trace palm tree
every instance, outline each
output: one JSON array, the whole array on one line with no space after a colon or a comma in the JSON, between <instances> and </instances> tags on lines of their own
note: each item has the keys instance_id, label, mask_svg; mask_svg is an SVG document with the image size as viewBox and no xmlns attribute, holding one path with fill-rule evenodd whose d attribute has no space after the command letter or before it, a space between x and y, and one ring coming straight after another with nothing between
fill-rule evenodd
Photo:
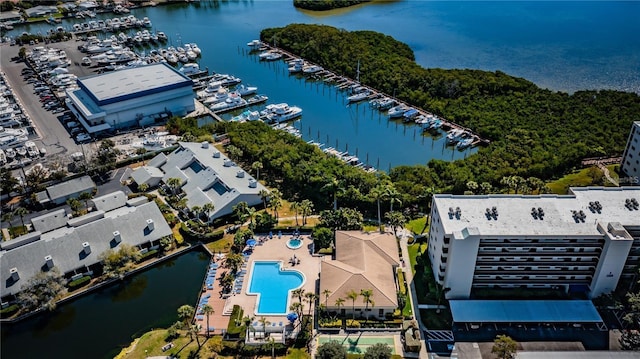
<instances>
[{"instance_id":1,"label":"palm tree","mask_svg":"<svg viewBox=\"0 0 640 359\"><path fill-rule=\"evenodd\" d=\"M345 300L344 298L337 298L335 302L335 305L338 309L337 313L340 313L341 307L344 306Z\"/></svg>"},{"instance_id":2,"label":"palm tree","mask_svg":"<svg viewBox=\"0 0 640 359\"><path fill-rule=\"evenodd\" d=\"M201 347L201 343L199 341L199 326L194 324L189 327L189 333L191 338L193 338L194 335L199 349Z\"/></svg>"},{"instance_id":3,"label":"palm tree","mask_svg":"<svg viewBox=\"0 0 640 359\"><path fill-rule=\"evenodd\" d=\"M333 209L337 211L337 194L343 190L343 186L341 182L337 178L333 178L321 188L321 191L329 192L332 193L333 199Z\"/></svg>"},{"instance_id":4,"label":"palm tree","mask_svg":"<svg viewBox=\"0 0 640 359\"><path fill-rule=\"evenodd\" d=\"M210 306L210 305L206 304L202 306L202 311L205 316L206 314L206 325L207 323L206 334L208 338L209 336L209 328L210 330L209 323L209 317L210 315L215 313L214 309Z\"/></svg>"},{"instance_id":5,"label":"palm tree","mask_svg":"<svg viewBox=\"0 0 640 359\"><path fill-rule=\"evenodd\" d=\"M177 193L177 190L181 187L182 183L182 181L178 178L172 177L167 180L167 184L170 188L174 197Z\"/></svg>"},{"instance_id":6,"label":"palm tree","mask_svg":"<svg viewBox=\"0 0 640 359\"><path fill-rule=\"evenodd\" d=\"M22 227L25 227L24 221L24 217L27 213L28 215L28 210L26 208L22 207L18 207L13 213L14 213L14 216L19 216L21 221Z\"/></svg>"},{"instance_id":7,"label":"palm tree","mask_svg":"<svg viewBox=\"0 0 640 359\"><path fill-rule=\"evenodd\" d=\"M306 293L305 294L305 300L309 303L309 307L308 314L310 317L313 304L314 304L317 297L314 292L308 292Z\"/></svg>"},{"instance_id":8,"label":"palm tree","mask_svg":"<svg viewBox=\"0 0 640 359\"><path fill-rule=\"evenodd\" d=\"M305 199L300 204L301 213L302 213L303 226L307 224L307 218L313 211L314 206L312 201Z\"/></svg>"},{"instance_id":9,"label":"palm tree","mask_svg":"<svg viewBox=\"0 0 640 359\"><path fill-rule=\"evenodd\" d=\"M293 290L292 293L293 296L298 298L300 304L301 302L302 304L302 298L304 294L304 290L301 288L300 288Z\"/></svg>"},{"instance_id":10,"label":"palm tree","mask_svg":"<svg viewBox=\"0 0 640 359\"><path fill-rule=\"evenodd\" d=\"M373 300L371 298L373 294L371 289L363 290L365 289L361 290L360 294L363 298L363 303L365 304L365 322L368 317L367 313L369 304L373 305L375 304Z\"/></svg>"},{"instance_id":11,"label":"palm tree","mask_svg":"<svg viewBox=\"0 0 640 359\"><path fill-rule=\"evenodd\" d=\"M247 217L247 211L249 207L247 203L248 202L243 201L238 203L234 206L232 208L234 214L238 219L240 224L244 223Z\"/></svg>"},{"instance_id":12,"label":"palm tree","mask_svg":"<svg viewBox=\"0 0 640 359\"><path fill-rule=\"evenodd\" d=\"M259 192L259 194L263 202L263 206L266 210L267 206L267 199L269 196L269 191L265 189L261 189Z\"/></svg>"},{"instance_id":13,"label":"palm tree","mask_svg":"<svg viewBox=\"0 0 640 359\"><path fill-rule=\"evenodd\" d=\"M388 198L390 202L390 211L393 211L393 207L395 203L402 205L401 195L397 190L393 184L389 184L386 189L386 193L385 194L386 198Z\"/></svg>"},{"instance_id":14,"label":"palm tree","mask_svg":"<svg viewBox=\"0 0 640 359\"><path fill-rule=\"evenodd\" d=\"M385 214L385 218L388 222L391 227L392 227L394 234L394 236L397 236L397 228L399 227L403 227L406 222L406 219L404 215L400 212L396 211L391 211L393 212L388 212Z\"/></svg>"},{"instance_id":15,"label":"palm tree","mask_svg":"<svg viewBox=\"0 0 640 359\"><path fill-rule=\"evenodd\" d=\"M244 262L244 258L242 254L238 253L233 253L235 254L230 254L226 257L224 267L230 270L231 272L236 273L238 272Z\"/></svg>"},{"instance_id":16,"label":"palm tree","mask_svg":"<svg viewBox=\"0 0 640 359\"><path fill-rule=\"evenodd\" d=\"M259 177L260 171L263 167L263 165L260 161L256 161L251 165L252 169L256 170L256 180L258 180L259 182Z\"/></svg>"},{"instance_id":17,"label":"palm tree","mask_svg":"<svg viewBox=\"0 0 640 359\"><path fill-rule=\"evenodd\" d=\"M377 186L373 187L369 193L369 196L375 200L376 200L377 204L378 227L381 228L381 218L380 201L385 195L385 189L383 184L378 184Z\"/></svg>"},{"instance_id":18,"label":"palm tree","mask_svg":"<svg viewBox=\"0 0 640 359\"><path fill-rule=\"evenodd\" d=\"M272 324L263 316L262 316L259 321L262 325L264 334L264 337L266 337L266 329L267 325Z\"/></svg>"},{"instance_id":19,"label":"palm tree","mask_svg":"<svg viewBox=\"0 0 640 359\"><path fill-rule=\"evenodd\" d=\"M347 298L351 300L352 300L352 319L355 319L355 302L359 295L357 292L352 289L347 294Z\"/></svg>"},{"instance_id":20,"label":"palm tree","mask_svg":"<svg viewBox=\"0 0 640 359\"><path fill-rule=\"evenodd\" d=\"M74 214L74 215L77 214L81 207L81 202L74 198L69 198L66 202L70 207Z\"/></svg>"},{"instance_id":21,"label":"palm tree","mask_svg":"<svg viewBox=\"0 0 640 359\"><path fill-rule=\"evenodd\" d=\"M324 289L322 293L325 297L325 308L328 304L328 299L331 293L331 290L327 289Z\"/></svg>"},{"instance_id":22,"label":"palm tree","mask_svg":"<svg viewBox=\"0 0 640 359\"><path fill-rule=\"evenodd\" d=\"M301 207L301 203L296 201L290 203L290 209L294 211L295 214L296 226L298 226L298 211Z\"/></svg>"},{"instance_id":23,"label":"palm tree","mask_svg":"<svg viewBox=\"0 0 640 359\"><path fill-rule=\"evenodd\" d=\"M211 223L211 215L212 213L215 209L214 204L211 202L207 202L202 206L202 210L207 216L207 222L209 226Z\"/></svg>"},{"instance_id":24,"label":"palm tree","mask_svg":"<svg viewBox=\"0 0 640 359\"><path fill-rule=\"evenodd\" d=\"M149 185L146 183L140 183L142 184L138 184L138 187L137 185L139 191L141 192L145 192L149 189Z\"/></svg>"},{"instance_id":25,"label":"palm tree","mask_svg":"<svg viewBox=\"0 0 640 359\"><path fill-rule=\"evenodd\" d=\"M188 325L189 323L192 319L194 315L195 311L193 307L189 305L181 305L177 311L179 320L184 323L182 324Z\"/></svg>"},{"instance_id":26,"label":"palm tree","mask_svg":"<svg viewBox=\"0 0 640 359\"><path fill-rule=\"evenodd\" d=\"M434 186L428 186L430 187L425 187L423 188L421 194L417 197L424 199L425 199L426 205L426 213L427 219L424 226L422 231L420 234L424 233L429 223L430 219L430 214L433 195L437 192Z\"/></svg>"},{"instance_id":27,"label":"palm tree","mask_svg":"<svg viewBox=\"0 0 640 359\"><path fill-rule=\"evenodd\" d=\"M303 306L301 302L295 302L290 305L289 309L299 315L298 316L300 319L302 316L303 310Z\"/></svg>"},{"instance_id":28,"label":"palm tree","mask_svg":"<svg viewBox=\"0 0 640 359\"><path fill-rule=\"evenodd\" d=\"M192 207L191 210L192 213L196 219L199 219L202 212L202 207L196 205Z\"/></svg>"},{"instance_id":29,"label":"palm tree","mask_svg":"<svg viewBox=\"0 0 640 359\"><path fill-rule=\"evenodd\" d=\"M88 212L88 201L93 198L93 194L90 192L83 192L79 195L78 199L84 201L85 207L85 208Z\"/></svg>"},{"instance_id":30,"label":"palm tree","mask_svg":"<svg viewBox=\"0 0 640 359\"><path fill-rule=\"evenodd\" d=\"M277 220L278 218L278 209L283 207L282 206L282 193L277 189L273 189L271 192L270 205L273 209L274 215Z\"/></svg>"}]
</instances>

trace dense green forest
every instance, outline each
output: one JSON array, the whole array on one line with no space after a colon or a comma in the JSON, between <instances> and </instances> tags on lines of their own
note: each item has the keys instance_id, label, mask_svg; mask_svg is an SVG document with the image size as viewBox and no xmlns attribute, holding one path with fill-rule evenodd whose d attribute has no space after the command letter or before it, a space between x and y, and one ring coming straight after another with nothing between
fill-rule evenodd
<instances>
[{"instance_id":1,"label":"dense green forest","mask_svg":"<svg viewBox=\"0 0 640 359\"><path fill-rule=\"evenodd\" d=\"M371 1L372 0L294 0L293 2L294 6L300 8L304 9L317 11L328 10L339 8L347 7Z\"/></svg>"},{"instance_id":2,"label":"dense green forest","mask_svg":"<svg viewBox=\"0 0 640 359\"><path fill-rule=\"evenodd\" d=\"M417 183L432 183L444 191L462 193L470 180L498 185L502 177L516 175L526 178L531 176L548 179L560 176L579 164L581 159L587 157L622 154L631 125L640 113L640 98L637 94L614 91L580 91L571 95L539 88L532 82L497 71L425 69L416 64L413 52L407 45L385 35L370 31L348 31L321 25L292 24L282 28L265 29L261 33L262 40L270 42L275 39L280 47L333 71L354 78L359 60L361 82L389 94L395 93L398 98L471 129L491 141L491 145L466 159L453 162L432 161L427 168L395 168L390 175L398 180L398 173L411 173Z\"/></svg>"}]
</instances>

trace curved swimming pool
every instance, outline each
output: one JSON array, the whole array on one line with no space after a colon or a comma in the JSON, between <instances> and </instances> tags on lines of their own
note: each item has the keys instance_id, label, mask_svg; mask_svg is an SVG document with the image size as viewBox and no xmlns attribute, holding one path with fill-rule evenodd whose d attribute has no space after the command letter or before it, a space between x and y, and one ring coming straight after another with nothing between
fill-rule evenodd
<instances>
[{"instance_id":1,"label":"curved swimming pool","mask_svg":"<svg viewBox=\"0 0 640 359\"><path fill-rule=\"evenodd\" d=\"M247 294L252 295L257 295L256 315L286 315L289 311L289 297L290 291L301 287L305 281L305 277L301 272L294 270L281 271L282 261L254 261L252 265L250 284Z\"/></svg>"}]
</instances>

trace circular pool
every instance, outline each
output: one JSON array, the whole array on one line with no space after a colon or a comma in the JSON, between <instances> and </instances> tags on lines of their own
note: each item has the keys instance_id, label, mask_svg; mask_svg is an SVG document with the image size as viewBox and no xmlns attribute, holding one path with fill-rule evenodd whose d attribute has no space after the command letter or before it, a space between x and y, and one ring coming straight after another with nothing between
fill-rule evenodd
<instances>
[{"instance_id":1,"label":"circular pool","mask_svg":"<svg viewBox=\"0 0 640 359\"><path fill-rule=\"evenodd\" d=\"M288 240L287 240L286 244L288 248L292 249L296 249L300 248L303 244L303 242L301 238L292 238Z\"/></svg>"}]
</instances>

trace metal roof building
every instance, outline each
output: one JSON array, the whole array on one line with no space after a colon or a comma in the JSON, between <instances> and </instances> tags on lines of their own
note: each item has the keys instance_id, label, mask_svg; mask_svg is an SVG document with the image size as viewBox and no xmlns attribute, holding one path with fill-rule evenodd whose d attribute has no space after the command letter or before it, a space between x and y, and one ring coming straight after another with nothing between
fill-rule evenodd
<instances>
[{"instance_id":1,"label":"metal roof building","mask_svg":"<svg viewBox=\"0 0 640 359\"><path fill-rule=\"evenodd\" d=\"M0 244L0 297L16 294L29 279L40 272L56 268L62 273L86 272L88 267L98 263L100 254L109 249L117 250L122 243L138 246L155 243L162 237L173 235L171 230L154 201L134 205L126 204L126 196L121 196L116 193L116 199L108 201L114 203L119 202L120 206L108 211L98 210L76 218L68 219L64 209L59 210L31 219L36 231Z\"/></svg>"},{"instance_id":2,"label":"metal roof building","mask_svg":"<svg viewBox=\"0 0 640 359\"><path fill-rule=\"evenodd\" d=\"M160 119L165 118L170 115L183 115L195 109L192 80L182 74L169 65L162 63L158 63L145 66L130 68L103 74L77 79L79 89L67 91L67 105L87 130L91 133L129 127L149 125Z\"/></svg>"}]
</instances>

